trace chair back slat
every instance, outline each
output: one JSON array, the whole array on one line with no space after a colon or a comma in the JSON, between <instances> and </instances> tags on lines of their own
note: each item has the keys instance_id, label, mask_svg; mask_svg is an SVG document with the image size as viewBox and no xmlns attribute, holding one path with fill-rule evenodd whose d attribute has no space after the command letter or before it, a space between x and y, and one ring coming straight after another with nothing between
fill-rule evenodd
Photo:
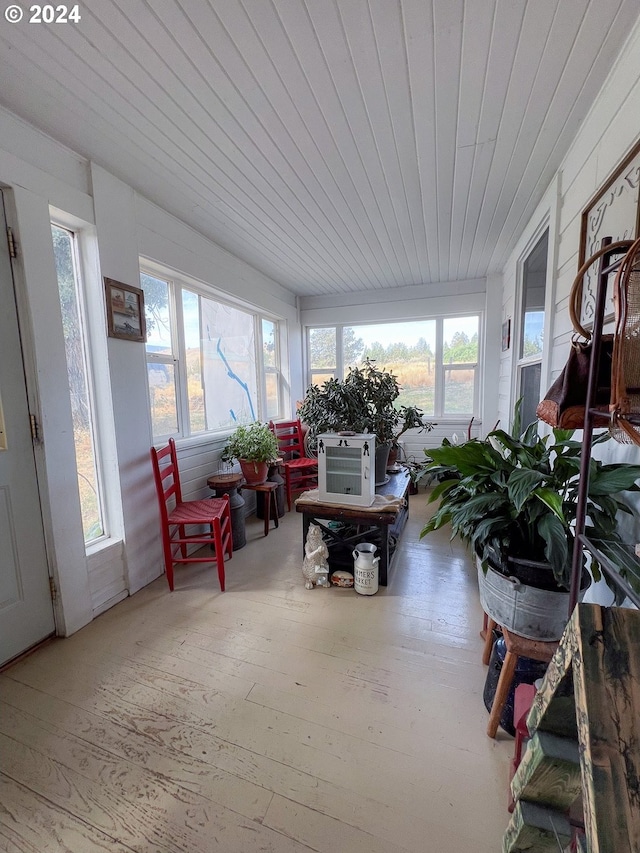
<instances>
[{"instance_id":1,"label":"chair back slat","mask_svg":"<svg viewBox=\"0 0 640 853\"><path fill-rule=\"evenodd\" d=\"M175 441L171 438L166 446L158 450L153 446L150 451L155 483L163 521L167 519L170 509L169 503L173 497L177 505L182 502L182 498Z\"/></svg>"},{"instance_id":2,"label":"chair back slat","mask_svg":"<svg viewBox=\"0 0 640 853\"><path fill-rule=\"evenodd\" d=\"M304 444L300 419L295 420L284 421L276 423L272 421L268 424L277 439L280 453L286 461L293 458L300 458L305 456Z\"/></svg>"}]
</instances>

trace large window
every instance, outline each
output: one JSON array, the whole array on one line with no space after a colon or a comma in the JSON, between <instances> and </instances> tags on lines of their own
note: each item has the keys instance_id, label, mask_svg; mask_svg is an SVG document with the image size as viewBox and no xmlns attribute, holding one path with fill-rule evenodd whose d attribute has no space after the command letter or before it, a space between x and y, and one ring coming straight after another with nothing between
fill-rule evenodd
<instances>
[{"instance_id":1,"label":"large window","mask_svg":"<svg viewBox=\"0 0 640 853\"><path fill-rule=\"evenodd\" d=\"M308 330L308 349L309 381L318 385L333 377L344 377L351 365L361 364L365 358L374 359L379 367L384 367L396 374L402 389L397 405L416 405L432 416L469 417L475 413L477 404L477 375L479 356L479 315L472 315L390 323L349 326L315 327Z\"/></svg>"},{"instance_id":2,"label":"large window","mask_svg":"<svg viewBox=\"0 0 640 853\"><path fill-rule=\"evenodd\" d=\"M79 270L76 234L67 229L52 223L52 235L62 316L73 426L73 433L84 536L87 545L106 535L103 494L96 449L98 445L95 411L91 378L89 353L84 332L86 328L85 309Z\"/></svg>"},{"instance_id":3,"label":"large window","mask_svg":"<svg viewBox=\"0 0 640 853\"><path fill-rule=\"evenodd\" d=\"M548 230L543 235L524 261L522 272L522 291L519 333L518 370L518 397L522 399L521 408L521 419L523 427L536 420L536 408L540 398L540 391L544 337L544 330L548 244Z\"/></svg>"},{"instance_id":4,"label":"large window","mask_svg":"<svg viewBox=\"0 0 640 853\"><path fill-rule=\"evenodd\" d=\"M141 285L144 291L147 328L147 360L150 402L154 439L232 429L238 424L278 417L281 413L281 380L279 350L279 326L276 320L210 297L194 287L178 281L141 271Z\"/></svg>"}]
</instances>

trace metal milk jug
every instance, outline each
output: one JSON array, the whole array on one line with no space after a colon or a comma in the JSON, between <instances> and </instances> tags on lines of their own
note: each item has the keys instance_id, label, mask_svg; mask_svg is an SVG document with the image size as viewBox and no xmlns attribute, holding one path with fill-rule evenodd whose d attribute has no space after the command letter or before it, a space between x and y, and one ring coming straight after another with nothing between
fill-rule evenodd
<instances>
[{"instance_id":1,"label":"metal milk jug","mask_svg":"<svg viewBox=\"0 0 640 853\"><path fill-rule=\"evenodd\" d=\"M357 593L367 595L371 595L377 592L379 584L378 571L379 556L374 557L374 554L377 549L376 545L369 543L359 543L353 551L354 565L354 587Z\"/></svg>"}]
</instances>

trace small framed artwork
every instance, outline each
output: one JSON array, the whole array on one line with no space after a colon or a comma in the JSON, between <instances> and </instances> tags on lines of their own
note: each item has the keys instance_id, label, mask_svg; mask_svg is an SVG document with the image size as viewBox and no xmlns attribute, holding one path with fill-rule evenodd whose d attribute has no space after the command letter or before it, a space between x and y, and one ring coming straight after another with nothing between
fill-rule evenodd
<instances>
[{"instance_id":1,"label":"small framed artwork","mask_svg":"<svg viewBox=\"0 0 640 853\"><path fill-rule=\"evenodd\" d=\"M510 349L510 345L511 323L511 319L509 318L503 322L502 327L502 351L504 352Z\"/></svg>"},{"instance_id":2,"label":"small framed artwork","mask_svg":"<svg viewBox=\"0 0 640 853\"><path fill-rule=\"evenodd\" d=\"M640 232L640 142L638 142L594 196L590 199L582 214L579 259L579 267L601 247L603 238L611 237L613 242L628 239L634 239ZM598 273L598 264L594 263L583 277L581 323L588 328L592 325L595 306L595 295ZM605 320L612 319L614 311L612 289L614 274L610 276L606 307Z\"/></svg>"},{"instance_id":3,"label":"small framed artwork","mask_svg":"<svg viewBox=\"0 0 640 853\"><path fill-rule=\"evenodd\" d=\"M141 289L104 277L105 282L108 336L138 342L146 342L146 335L144 304L144 294Z\"/></svg>"}]
</instances>

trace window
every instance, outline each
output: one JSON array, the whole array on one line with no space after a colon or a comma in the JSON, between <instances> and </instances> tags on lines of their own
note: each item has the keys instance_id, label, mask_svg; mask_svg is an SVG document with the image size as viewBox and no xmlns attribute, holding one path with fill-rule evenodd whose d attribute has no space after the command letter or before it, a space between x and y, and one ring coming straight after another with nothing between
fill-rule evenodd
<instances>
[{"instance_id":1,"label":"window","mask_svg":"<svg viewBox=\"0 0 640 853\"><path fill-rule=\"evenodd\" d=\"M148 335L146 345L150 403L154 439L175 435L185 437L213 431L229 430L239 424L280 417L281 411L281 379L279 349L280 328L277 321L210 297L191 285L143 271L140 278L145 295L145 309Z\"/></svg>"},{"instance_id":2,"label":"window","mask_svg":"<svg viewBox=\"0 0 640 853\"><path fill-rule=\"evenodd\" d=\"M523 427L536 420L536 408L540 398L540 389L544 340L544 329L548 240L548 230L543 235L524 261L522 275L522 292L518 350L518 398L522 398L521 411L521 422Z\"/></svg>"},{"instance_id":3,"label":"window","mask_svg":"<svg viewBox=\"0 0 640 853\"><path fill-rule=\"evenodd\" d=\"M374 359L379 366L387 368L397 375L402 390L397 405L414 405L422 408L428 416L470 417L475 412L477 400L477 373L479 357L479 315L472 315L380 324L312 328L308 329L308 347L309 381L318 385L335 376L345 377L349 366L359 364L366 358Z\"/></svg>"},{"instance_id":4,"label":"window","mask_svg":"<svg viewBox=\"0 0 640 853\"><path fill-rule=\"evenodd\" d=\"M104 515L104 499L97 457L97 431L88 346L84 333L86 328L84 299L79 272L77 242L76 235L71 231L52 223L52 236L62 316L72 415L77 474L85 542L89 544L106 535Z\"/></svg>"},{"instance_id":5,"label":"window","mask_svg":"<svg viewBox=\"0 0 640 853\"><path fill-rule=\"evenodd\" d=\"M265 410L264 415L265 419L274 419L278 417L281 411L280 400L280 381L278 337L278 325L273 321L262 318L262 364L264 380L263 398L265 402Z\"/></svg>"},{"instance_id":6,"label":"window","mask_svg":"<svg viewBox=\"0 0 640 853\"><path fill-rule=\"evenodd\" d=\"M321 385L328 379L334 378L338 375L337 362L336 327L327 328L310 328L308 337L309 351L310 383Z\"/></svg>"}]
</instances>

